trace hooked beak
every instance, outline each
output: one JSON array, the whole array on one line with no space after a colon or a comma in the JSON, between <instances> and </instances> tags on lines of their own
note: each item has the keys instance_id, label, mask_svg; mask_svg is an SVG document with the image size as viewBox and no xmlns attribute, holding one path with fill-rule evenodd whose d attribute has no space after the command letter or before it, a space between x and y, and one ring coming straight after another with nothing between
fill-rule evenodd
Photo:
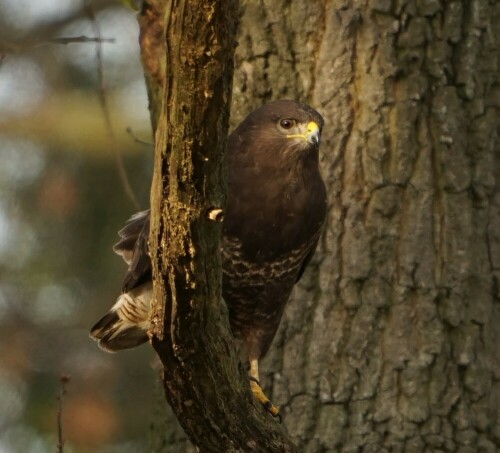
<instances>
[{"instance_id":1,"label":"hooked beak","mask_svg":"<svg viewBox=\"0 0 500 453\"><path fill-rule=\"evenodd\" d=\"M319 127L316 122L310 121L306 126L305 131L303 125L301 127L300 134L291 134L286 136L286 138L291 139L297 138L301 139L310 144L318 145L320 140L320 131Z\"/></svg>"},{"instance_id":2,"label":"hooked beak","mask_svg":"<svg viewBox=\"0 0 500 453\"><path fill-rule=\"evenodd\" d=\"M306 136L306 140L310 143L316 145L318 145L320 140L320 132L319 127L316 122L312 121L307 124Z\"/></svg>"}]
</instances>

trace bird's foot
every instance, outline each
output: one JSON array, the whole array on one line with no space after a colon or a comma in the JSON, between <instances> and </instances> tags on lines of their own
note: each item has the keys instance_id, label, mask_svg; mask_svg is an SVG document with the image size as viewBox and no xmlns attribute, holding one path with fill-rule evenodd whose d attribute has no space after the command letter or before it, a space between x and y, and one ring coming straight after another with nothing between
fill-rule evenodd
<instances>
[{"instance_id":1,"label":"bird's foot","mask_svg":"<svg viewBox=\"0 0 500 453\"><path fill-rule=\"evenodd\" d=\"M263 406L266 411L267 412L274 417L278 418L281 423L281 416L278 407L275 406L264 393L262 389L258 380L251 376L249 376L251 390L254 396Z\"/></svg>"}]
</instances>

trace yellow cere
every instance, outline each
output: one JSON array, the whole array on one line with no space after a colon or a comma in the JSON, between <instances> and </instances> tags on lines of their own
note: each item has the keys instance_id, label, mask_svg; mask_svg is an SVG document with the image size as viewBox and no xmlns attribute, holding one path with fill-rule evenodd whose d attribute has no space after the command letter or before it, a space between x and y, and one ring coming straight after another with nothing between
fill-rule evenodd
<instances>
[{"instance_id":1,"label":"yellow cere","mask_svg":"<svg viewBox=\"0 0 500 453\"><path fill-rule=\"evenodd\" d=\"M316 122L312 121L307 124L307 135L309 135L318 131L319 131L319 127Z\"/></svg>"},{"instance_id":2,"label":"yellow cere","mask_svg":"<svg viewBox=\"0 0 500 453\"><path fill-rule=\"evenodd\" d=\"M312 121L311 121L306 125L306 130L304 134L293 134L287 135L287 138L291 139L292 138L301 138L305 141L309 141L310 136L319 132L319 127L316 122Z\"/></svg>"}]
</instances>

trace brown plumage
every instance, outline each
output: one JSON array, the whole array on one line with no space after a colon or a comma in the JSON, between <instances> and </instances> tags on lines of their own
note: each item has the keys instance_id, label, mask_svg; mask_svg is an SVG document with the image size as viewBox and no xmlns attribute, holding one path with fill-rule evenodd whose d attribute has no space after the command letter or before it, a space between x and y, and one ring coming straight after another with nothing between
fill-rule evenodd
<instances>
[{"instance_id":1,"label":"brown plumage","mask_svg":"<svg viewBox=\"0 0 500 453\"><path fill-rule=\"evenodd\" d=\"M308 106L293 101L281 100L266 104L249 115L229 137L227 153L228 173L228 202L224 219L222 237L223 297L228 307L231 327L235 336L243 339L251 367L250 374L258 380L258 360L268 350L276 332L286 304L294 285L300 278L316 247L326 212L326 199L325 188L318 169L318 156L319 140L323 120L317 112ZM129 265L124 281L122 294L109 313L92 328L91 335L103 349L114 351L135 346L147 340L151 292L151 265L147 252L147 238L149 231L149 210L135 215L120 232L121 239L113 248Z\"/></svg>"}]
</instances>

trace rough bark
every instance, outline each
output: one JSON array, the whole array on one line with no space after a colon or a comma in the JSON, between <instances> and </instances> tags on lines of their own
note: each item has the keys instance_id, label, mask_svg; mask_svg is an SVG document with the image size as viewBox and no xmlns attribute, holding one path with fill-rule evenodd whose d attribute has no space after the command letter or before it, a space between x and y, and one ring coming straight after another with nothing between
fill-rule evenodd
<instances>
[{"instance_id":1,"label":"rough bark","mask_svg":"<svg viewBox=\"0 0 500 453\"><path fill-rule=\"evenodd\" d=\"M141 41L144 65L150 75L147 80L152 103L162 103L152 107L152 121L156 124L154 172L151 195L151 209L150 256L153 264L154 294L151 334L152 343L163 365L163 383L167 399L186 433L201 452L228 452L245 451L294 452L296 448L284 435L276 421L270 419L252 399L245 370L239 365L229 328L227 311L221 300L220 223L209 216L211 210L224 208L223 154L226 142L231 95L238 1L233 0L173 1L164 3L152 0L143 7ZM163 56L155 46L162 46ZM166 43L161 45L161 35Z\"/></svg>"},{"instance_id":2,"label":"rough bark","mask_svg":"<svg viewBox=\"0 0 500 453\"><path fill-rule=\"evenodd\" d=\"M385 0L244 1L238 41L231 121L233 125L264 100L286 97L307 101L325 116L321 161L329 192L330 212L324 236L311 267L295 292L268 357L261 364L263 383L284 414L284 425L303 452L314 453L330 451L410 451L497 451L500 447L500 338L497 327L500 323L500 144L498 133L500 99L500 3L491 1ZM176 444L165 441L162 451L193 451L176 436Z\"/></svg>"},{"instance_id":3,"label":"rough bark","mask_svg":"<svg viewBox=\"0 0 500 453\"><path fill-rule=\"evenodd\" d=\"M148 2L143 2L142 10L139 16L141 60L143 64L149 103L149 108L153 134L156 130L163 103L163 97L165 82L166 71L165 62L166 64L165 29L164 20L166 13L166 2L162 1L152 1Z\"/></svg>"}]
</instances>

